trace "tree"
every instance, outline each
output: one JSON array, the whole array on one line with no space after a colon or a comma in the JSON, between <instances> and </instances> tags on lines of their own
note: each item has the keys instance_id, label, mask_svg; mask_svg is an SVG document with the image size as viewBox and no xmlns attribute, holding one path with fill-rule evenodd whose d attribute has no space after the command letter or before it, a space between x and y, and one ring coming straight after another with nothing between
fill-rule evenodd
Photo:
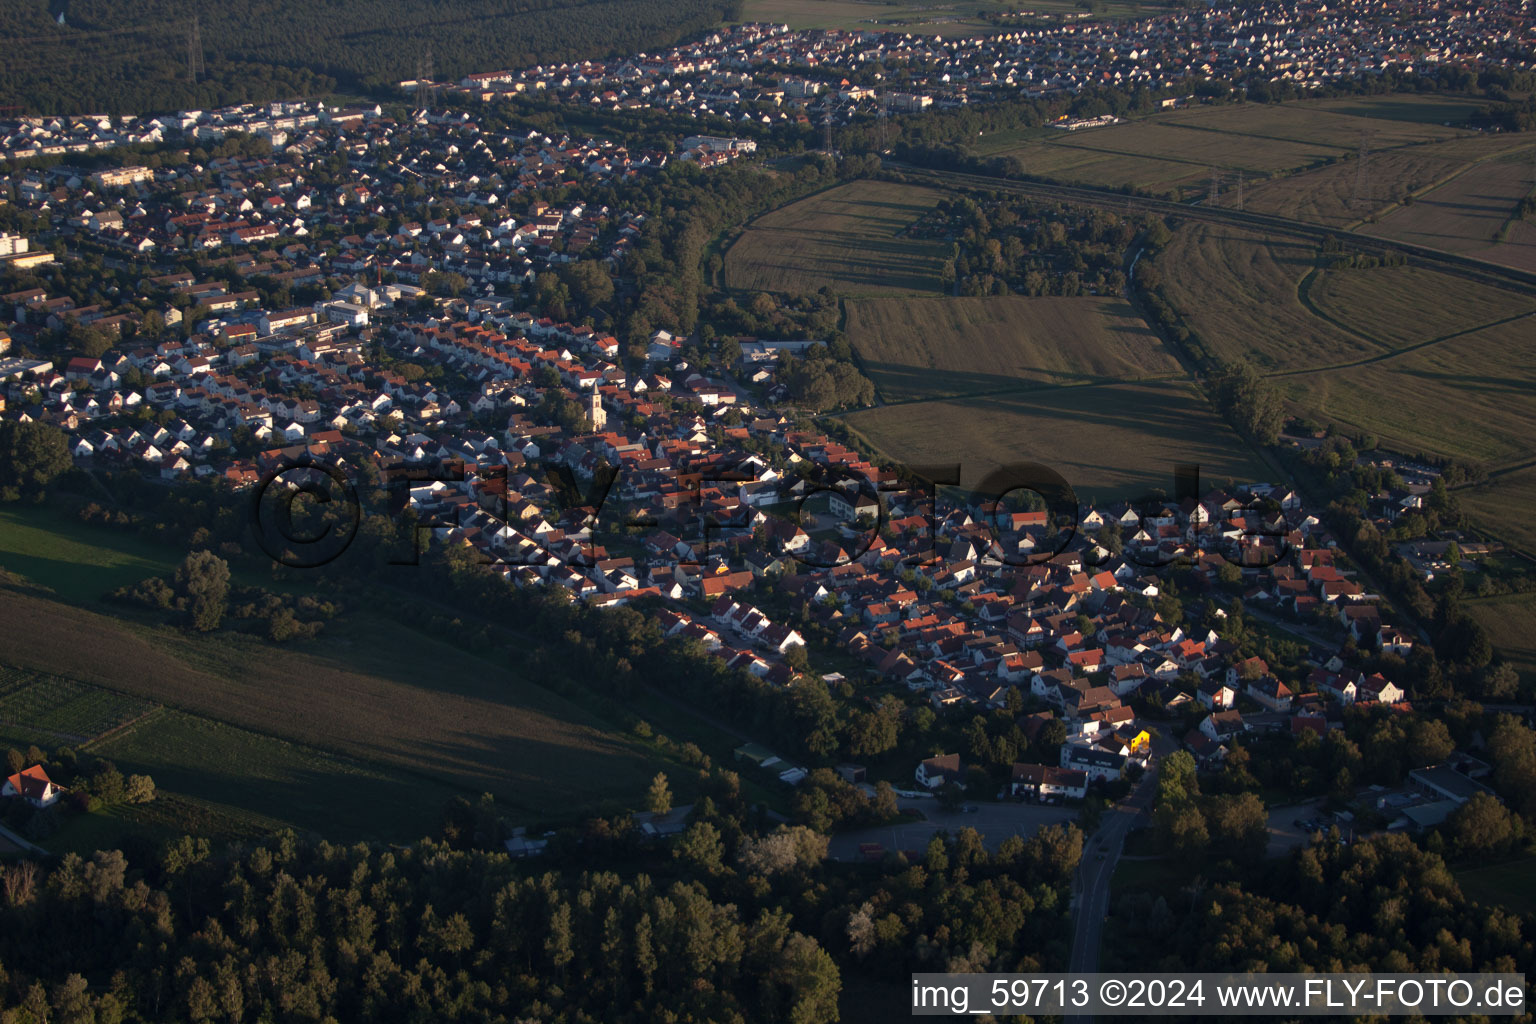
<instances>
[{"instance_id":1,"label":"tree","mask_svg":"<svg viewBox=\"0 0 1536 1024\"><path fill-rule=\"evenodd\" d=\"M155 785L151 776L139 774L128 775L124 789L124 799L131 804L145 804L153 801L156 795Z\"/></svg>"},{"instance_id":2,"label":"tree","mask_svg":"<svg viewBox=\"0 0 1536 1024\"><path fill-rule=\"evenodd\" d=\"M649 785L646 795L646 809L652 813L660 815L669 812L672 806L672 798L666 774L659 771Z\"/></svg>"},{"instance_id":3,"label":"tree","mask_svg":"<svg viewBox=\"0 0 1536 1024\"><path fill-rule=\"evenodd\" d=\"M1502 662L1486 671L1483 677L1482 696L1494 700L1507 700L1515 696L1519 687L1519 674L1509 662Z\"/></svg>"},{"instance_id":4,"label":"tree","mask_svg":"<svg viewBox=\"0 0 1536 1024\"><path fill-rule=\"evenodd\" d=\"M1414 723L1409 732L1407 751L1412 767L1422 767L1436 764L1444 760L1454 749L1455 744L1444 721L1435 720L1420 720Z\"/></svg>"},{"instance_id":5,"label":"tree","mask_svg":"<svg viewBox=\"0 0 1536 1024\"><path fill-rule=\"evenodd\" d=\"M28 766L23 753L15 748L12 748L7 751L7 762L10 774L15 774L20 772Z\"/></svg>"},{"instance_id":6,"label":"tree","mask_svg":"<svg viewBox=\"0 0 1536 1024\"><path fill-rule=\"evenodd\" d=\"M177 569L175 575L176 589L184 600L189 624L195 631L208 632L217 629L227 608L229 570L227 562L207 550L190 553Z\"/></svg>"},{"instance_id":7,"label":"tree","mask_svg":"<svg viewBox=\"0 0 1536 1024\"><path fill-rule=\"evenodd\" d=\"M1163 759L1158 776L1156 802L1159 807L1165 804L1178 804L1188 801L1199 793L1196 775L1196 765L1193 755L1181 749Z\"/></svg>"},{"instance_id":8,"label":"tree","mask_svg":"<svg viewBox=\"0 0 1536 1024\"><path fill-rule=\"evenodd\" d=\"M707 875L713 875L721 870L724 849L719 829L707 821L695 821L689 825L674 845L673 855L697 870Z\"/></svg>"},{"instance_id":9,"label":"tree","mask_svg":"<svg viewBox=\"0 0 1536 1024\"><path fill-rule=\"evenodd\" d=\"M24 497L41 498L47 486L73 466L67 438L61 430L48 424L6 420L0 423L0 501L17 501Z\"/></svg>"},{"instance_id":10,"label":"tree","mask_svg":"<svg viewBox=\"0 0 1536 1024\"><path fill-rule=\"evenodd\" d=\"M1481 858L1502 852L1518 837L1516 824L1508 809L1495 798L1486 793L1478 792L1451 816L1449 824L1458 849L1464 854Z\"/></svg>"}]
</instances>

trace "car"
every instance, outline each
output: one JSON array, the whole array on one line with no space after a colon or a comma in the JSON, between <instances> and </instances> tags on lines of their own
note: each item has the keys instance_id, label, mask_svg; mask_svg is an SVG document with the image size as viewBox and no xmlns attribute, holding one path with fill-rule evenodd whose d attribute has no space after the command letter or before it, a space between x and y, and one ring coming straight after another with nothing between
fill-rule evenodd
<instances>
[{"instance_id":1,"label":"car","mask_svg":"<svg viewBox=\"0 0 1536 1024\"><path fill-rule=\"evenodd\" d=\"M966 813L976 813L979 811L979 807L974 804L968 804L963 807L963 811Z\"/></svg>"},{"instance_id":2,"label":"car","mask_svg":"<svg viewBox=\"0 0 1536 1024\"><path fill-rule=\"evenodd\" d=\"M1304 819L1298 818L1293 821L1293 826L1304 829L1308 827L1309 823Z\"/></svg>"}]
</instances>

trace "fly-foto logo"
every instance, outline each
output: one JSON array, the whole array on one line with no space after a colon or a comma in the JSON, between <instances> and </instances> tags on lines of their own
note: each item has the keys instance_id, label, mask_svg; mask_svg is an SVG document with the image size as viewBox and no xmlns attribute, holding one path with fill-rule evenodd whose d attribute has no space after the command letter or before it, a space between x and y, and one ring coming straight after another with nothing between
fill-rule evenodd
<instances>
[{"instance_id":1,"label":"fly-foto logo","mask_svg":"<svg viewBox=\"0 0 1536 1024\"><path fill-rule=\"evenodd\" d=\"M792 480L780 478L768 501L742 501L743 488L760 482L755 474L722 464L670 470L670 486L623 487L618 469L601 465L582 482L564 465L546 470L545 488L561 507L562 530L525 529L526 511L508 508L507 467L467 468L463 464L396 466L385 475L394 511L412 510L410 552L390 564L418 565L422 534L480 526L477 545L486 564L596 566L600 536L639 538L658 557L674 556L681 565L708 565L723 540L748 534L760 539L769 556L812 569L831 569L865 557L881 539L881 555L910 568L938 564L940 523L961 510L969 519L977 557L1016 567L1039 565L1076 551L1087 568L1102 567L1117 558L1147 571L1188 563L1201 554L1220 557L1247 569L1275 565L1289 550L1290 527L1276 504L1261 496L1224 497L1220 505L1202 501L1198 464L1175 465L1172 494L1158 492L1112 506L1110 530L1122 538L1116 553L1102 544L1102 532L1082 526L1085 510L1068 480L1048 465L1023 461L997 467L965 495L946 501L961 479L961 465L903 466L877 479L836 465L815 467ZM274 465L255 488L250 505L253 532L261 549L281 565L315 568L337 560L356 539L363 509L355 486L342 462L305 455ZM897 531L890 512L894 501L906 512ZM313 503L296 517L299 502Z\"/></svg>"}]
</instances>

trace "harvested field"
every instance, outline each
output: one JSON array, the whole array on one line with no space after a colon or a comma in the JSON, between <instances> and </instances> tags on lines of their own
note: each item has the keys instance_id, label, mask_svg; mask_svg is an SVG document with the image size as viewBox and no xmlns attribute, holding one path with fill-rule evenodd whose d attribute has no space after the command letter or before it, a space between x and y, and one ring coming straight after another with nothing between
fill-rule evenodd
<instances>
[{"instance_id":1,"label":"harvested field","mask_svg":"<svg viewBox=\"0 0 1536 1024\"><path fill-rule=\"evenodd\" d=\"M1536 269L1536 232L1504 233L1504 228L1516 212L1519 202L1533 191L1532 177L1536 167L1531 150L1520 150L1473 166L1452 180L1420 196L1412 205L1399 207L1368 228L1369 233L1399 241L1472 255L1524 269Z\"/></svg>"},{"instance_id":2,"label":"harvested field","mask_svg":"<svg viewBox=\"0 0 1536 1024\"><path fill-rule=\"evenodd\" d=\"M1487 285L1427 269L1407 266L1319 271L1310 282L1304 297L1319 313L1355 331L1373 335L1393 350L1481 327L1501 319L1536 311L1536 296Z\"/></svg>"},{"instance_id":3,"label":"harvested field","mask_svg":"<svg viewBox=\"0 0 1536 1024\"><path fill-rule=\"evenodd\" d=\"M1519 136L1481 135L1386 149L1372 148L1368 155L1368 176L1362 184L1359 180L1357 159L1358 141L1346 159L1327 166L1245 189L1244 209L1330 226L1345 227L1380 214L1407 195L1427 192L1480 159L1495 157L1519 143ZM1222 203L1233 201L1230 195Z\"/></svg>"},{"instance_id":4,"label":"harvested field","mask_svg":"<svg viewBox=\"0 0 1536 1024\"><path fill-rule=\"evenodd\" d=\"M865 370L875 382L885 402L953 396L972 392L1118 379L1139 379L1180 373L1179 364L1124 300L1113 298L1014 297L874 299L849 301L846 332Z\"/></svg>"},{"instance_id":5,"label":"harvested field","mask_svg":"<svg viewBox=\"0 0 1536 1024\"><path fill-rule=\"evenodd\" d=\"M1254 231L1204 223L1190 223L1179 228L1166 251L1157 258L1157 266L1171 300L1214 357L1222 359L1246 358L1262 371L1284 371L1339 364L1385 353L1388 349L1375 340L1346 331L1309 311L1298 294L1299 284L1316 263L1316 250L1310 242L1270 237Z\"/></svg>"},{"instance_id":6,"label":"harvested field","mask_svg":"<svg viewBox=\"0 0 1536 1024\"><path fill-rule=\"evenodd\" d=\"M1408 453L1426 452L1441 456L1491 462L1536 455L1536 332L1531 319L1523 318L1355 367L1283 378L1291 402L1298 411L1338 425L1354 433L1374 433L1385 447Z\"/></svg>"},{"instance_id":7,"label":"harvested field","mask_svg":"<svg viewBox=\"0 0 1536 1024\"><path fill-rule=\"evenodd\" d=\"M948 248L936 240L908 236L908 229L932 209L945 194L934 189L873 181L859 181L824 191L753 220L725 255L725 283L732 290L814 293L824 286L846 295L940 294L940 270Z\"/></svg>"}]
</instances>

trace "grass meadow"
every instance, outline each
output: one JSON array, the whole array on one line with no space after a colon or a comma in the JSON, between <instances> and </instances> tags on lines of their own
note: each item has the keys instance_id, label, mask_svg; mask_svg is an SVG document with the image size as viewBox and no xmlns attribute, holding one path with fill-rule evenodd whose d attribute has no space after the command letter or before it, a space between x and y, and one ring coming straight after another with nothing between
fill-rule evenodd
<instances>
[{"instance_id":1,"label":"grass meadow","mask_svg":"<svg viewBox=\"0 0 1536 1024\"><path fill-rule=\"evenodd\" d=\"M1494 646L1521 674L1524 682L1528 685L1536 678L1536 596L1525 594L1475 600L1466 602L1466 610L1485 627Z\"/></svg>"},{"instance_id":2,"label":"grass meadow","mask_svg":"<svg viewBox=\"0 0 1536 1024\"><path fill-rule=\"evenodd\" d=\"M49 508L33 506L0 507L0 566L50 587L63 599L76 602L94 601L117 587L132 584L150 576L170 574L181 557L163 546L126 533L115 535L110 543L103 543L104 530L59 515Z\"/></svg>"},{"instance_id":3,"label":"grass meadow","mask_svg":"<svg viewBox=\"0 0 1536 1024\"><path fill-rule=\"evenodd\" d=\"M1471 515L1477 524L1528 555L1536 558L1536 523L1529 512L1536 504L1536 464L1497 473L1482 484L1457 490L1456 494L1461 507ZM1536 637L1536 621L1532 621L1532 635ZM1536 659L1532 660L1532 669L1536 672Z\"/></svg>"}]
</instances>

